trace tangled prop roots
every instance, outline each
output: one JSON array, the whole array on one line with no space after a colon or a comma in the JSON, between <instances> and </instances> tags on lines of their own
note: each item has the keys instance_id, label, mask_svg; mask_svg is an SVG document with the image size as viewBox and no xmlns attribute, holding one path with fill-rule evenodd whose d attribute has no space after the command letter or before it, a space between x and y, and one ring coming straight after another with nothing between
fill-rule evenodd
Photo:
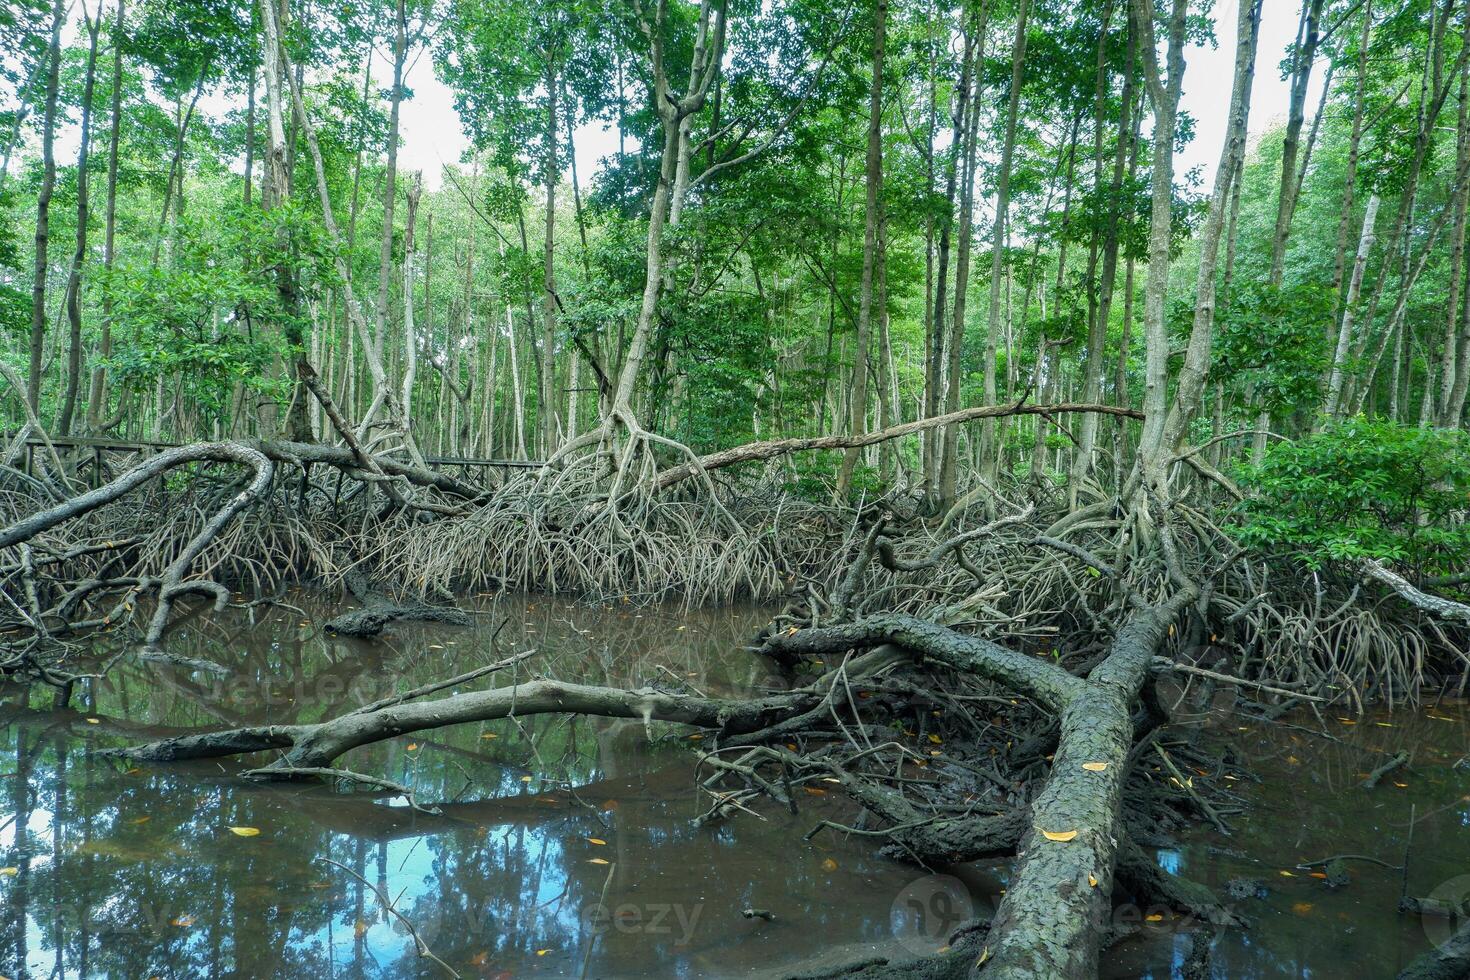
<instances>
[{"instance_id":1,"label":"tangled prop roots","mask_svg":"<svg viewBox=\"0 0 1470 980\"><path fill-rule=\"evenodd\" d=\"M411 585L424 593L501 587L647 600L675 595L690 603L723 603L743 598L768 599L788 591L798 572L822 566L825 548L837 536L828 510L772 492L732 496L701 487L682 495L658 491L641 481L623 493L614 509L601 500L541 485L529 475L509 483L490 502L460 519L426 522L397 517L365 531L363 547L377 567L405 573Z\"/></svg>"}]
</instances>

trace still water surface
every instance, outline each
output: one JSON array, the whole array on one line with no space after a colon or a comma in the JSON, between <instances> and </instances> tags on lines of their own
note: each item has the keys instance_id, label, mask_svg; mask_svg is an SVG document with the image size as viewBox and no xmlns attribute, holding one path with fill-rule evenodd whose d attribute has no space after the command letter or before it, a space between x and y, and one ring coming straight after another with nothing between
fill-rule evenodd
<instances>
[{"instance_id":1,"label":"still water surface","mask_svg":"<svg viewBox=\"0 0 1470 980\"><path fill-rule=\"evenodd\" d=\"M697 787L691 743L678 729L630 721L542 716L427 732L354 750L340 764L404 783L443 814L417 813L401 797L316 785L255 785L236 774L265 758L138 766L96 752L167 734L253 723L310 722L533 646L539 653L525 668L568 680L743 695L778 683L765 667L740 649L766 615L763 610L588 605L549 597L480 597L477 628L401 627L381 644L325 637L318 625L339 609L331 599L296 591L281 606L195 619L170 634L169 651L223 665L226 675L126 658L66 711L50 711L50 693L0 689L0 973L7 977L445 977L444 968L417 955L413 935L374 895L384 892L433 954L465 977L738 977L779 974L871 955L933 950L943 922L962 908L993 909L1005 884L1003 864L950 869L945 880L877 855L871 839L801 838L819 818L851 819L841 800L804 794L797 816L768 803L726 824L691 826L712 800ZM1218 977L1390 976L1445 926L1395 914L1401 873L1355 861L1350 885L1334 891L1295 864L1345 851L1401 861L1412 807L1416 809L1409 891L1420 896L1470 870L1470 745L1463 706L1442 703L1433 709L1342 722L1327 714L1328 740L1293 729L1211 722L1208 738L1231 745L1265 780L1244 790L1256 804L1228 839L1204 834L1160 853L1160 862L1220 887L1231 877L1259 880L1263 896L1238 903L1255 927L1218 937L1215 964ZM1168 917L1110 951L1108 977L1175 975L1198 932ZM1379 752L1414 745L1414 767L1369 793L1354 785ZM775 913L774 922L741 915L752 906Z\"/></svg>"}]
</instances>

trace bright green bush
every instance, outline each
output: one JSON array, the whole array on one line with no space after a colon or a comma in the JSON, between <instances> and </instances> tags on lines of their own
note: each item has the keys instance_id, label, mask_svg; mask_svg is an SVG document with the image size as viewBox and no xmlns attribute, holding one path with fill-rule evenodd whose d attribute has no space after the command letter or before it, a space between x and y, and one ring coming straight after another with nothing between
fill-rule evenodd
<instances>
[{"instance_id":1,"label":"bright green bush","mask_svg":"<svg viewBox=\"0 0 1470 980\"><path fill-rule=\"evenodd\" d=\"M1251 496L1240 506L1236 533L1243 544L1295 555L1317 568L1333 560L1369 558L1392 562L1426 576L1461 573L1470 568L1470 437L1463 431L1427 429L1356 417L1296 441L1274 445L1260 465L1247 470L1243 481Z\"/></svg>"}]
</instances>

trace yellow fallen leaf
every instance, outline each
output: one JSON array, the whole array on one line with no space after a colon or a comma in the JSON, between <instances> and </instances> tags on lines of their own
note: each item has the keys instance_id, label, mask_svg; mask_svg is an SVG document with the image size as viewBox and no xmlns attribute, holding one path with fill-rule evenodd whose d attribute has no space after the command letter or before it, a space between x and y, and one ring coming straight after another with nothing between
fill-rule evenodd
<instances>
[{"instance_id":1,"label":"yellow fallen leaf","mask_svg":"<svg viewBox=\"0 0 1470 980\"><path fill-rule=\"evenodd\" d=\"M417 743L409 743L406 747L406 751L416 751L419 747Z\"/></svg>"},{"instance_id":2,"label":"yellow fallen leaf","mask_svg":"<svg viewBox=\"0 0 1470 980\"><path fill-rule=\"evenodd\" d=\"M808 795L819 796L826 795L827 791L818 787L804 786L803 789Z\"/></svg>"},{"instance_id":3,"label":"yellow fallen leaf","mask_svg":"<svg viewBox=\"0 0 1470 980\"><path fill-rule=\"evenodd\" d=\"M988 945L982 951L982 953L975 964L978 967L984 964L989 959L991 954Z\"/></svg>"},{"instance_id":4,"label":"yellow fallen leaf","mask_svg":"<svg viewBox=\"0 0 1470 980\"><path fill-rule=\"evenodd\" d=\"M361 919L357 919L355 924L354 931L354 936L357 938L362 938L368 932L369 928L368 923Z\"/></svg>"},{"instance_id":5,"label":"yellow fallen leaf","mask_svg":"<svg viewBox=\"0 0 1470 980\"><path fill-rule=\"evenodd\" d=\"M1292 911L1297 914L1303 915L1311 912L1314 907L1312 903L1302 902L1293 904Z\"/></svg>"},{"instance_id":6,"label":"yellow fallen leaf","mask_svg":"<svg viewBox=\"0 0 1470 980\"><path fill-rule=\"evenodd\" d=\"M471 957L470 961L471 965L478 967L484 967L488 961L488 951L482 951Z\"/></svg>"},{"instance_id":7,"label":"yellow fallen leaf","mask_svg":"<svg viewBox=\"0 0 1470 980\"><path fill-rule=\"evenodd\" d=\"M1048 840L1056 842L1068 842L1074 839L1078 836L1078 831L1072 830L1057 832L1041 830L1042 835Z\"/></svg>"},{"instance_id":8,"label":"yellow fallen leaf","mask_svg":"<svg viewBox=\"0 0 1470 980\"><path fill-rule=\"evenodd\" d=\"M1157 913L1146 916L1146 921L1151 922L1159 922L1163 921L1164 915Z\"/></svg>"},{"instance_id":9,"label":"yellow fallen leaf","mask_svg":"<svg viewBox=\"0 0 1470 980\"><path fill-rule=\"evenodd\" d=\"M1311 872L1308 876L1316 879L1320 879L1324 880L1329 876L1324 872Z\"/></svg>"},{"instance_id":10,"label":"yellow fallen leaf","mask_svg":"<svg viewBox=\"0 0 1470 980\"><path fill-rule=\"evenodd\" d=\"M100 724L100 720L95 718L85 718L87 724L96 725Z\"/></svg>"},{"instance_id":11,"label":"yellow fallen leaf","mask_svg":"<svg viewBox=\"0 0 1470 980\"><path fill-rule=\"evenodd\" d=\"M1407 788L1409 784L1400 782L1394 782L1394 786L1398 788Z\"/></svg>"},{"instance_id":12,"label":"yellow fallen leaf","mask_svg":"<svg viewBox=\"0 0 1470 980\"><path fill-rule=\"evenodd\" d=\"M520 777L520 781L524 783L529 783L533 781L533 777L528 775L526 776Z\"/></svg>"},{"instance_id":13,"label":"yellow fallen leaf","mask_svg":"<svg viewBox=\"0 0 1470 980\"><path fill-rule=\"evenodd\" d=\"M606 840L594 837L589 837L585 839L592 844L602 846L606 845Z\"/></svg>"},{"instance_id":14,"label":"yellow fallen leaf","mask_svg":"<svg viewBox=\"0 0 1470 980\"><path fill-rule=\"evenodd\" d=\"M481 739L495 739L499 737L497 733L487 733L480 736Z\"/></svg>"},{"instance_id":15,"label":"yellow fallen leaf","mask_svg":"<svg viewBox=\"0 0 1470 980\"><path fill-rule=\"evenodd\" d=\"M830 857L823 860L822 865L823 869L830 872L838 869L838 863Z\"/></svg>"},{"instance_id":16,"label":"yellow fallen leaf","mask_svg":"<svg viewBox=\"0 0 1470 980\"><path fill-rule=\"evenodd\" d=\"M131 825L141 825L150 821L153 817L146 815L129 821Z\"/></svg>"},{"instance_id":17,"label":"yellow fallen leaf","mask_svg":"<svg viewBox=\"0 0 1470 980\"><path fill-rule=\"evenodd\" d=\"M704 734L696 733L688 736L689 740L700 740L704 738Z\"/></svg>"},{"instance_id":18,"label":"yellow fallen leaf","mask_svg":"<svg viewBox=\"0 0 1470 980\"><path fill-rule=\"evenodd\" d=\"M1095 875L1089 874L1088 879L1090 887L1096 888L1098 885L1098 880Z\"/></svg>"},{"instance_id":19,"label":"yellow fallen leaf","mask_svg":"<svg viewBox=\"0 0 1470 980\"><path fill-rule=\"evenodd\" d=\"M1104 772L1108 767L1108 762L1087 762L1082 764L1082 769L1092 772Z\"/></svg>"},{"instance_id":20,"label":"yellow fallen leaf","mask_svg":"<svg viewBox=\"0 0 1470 980\"><path fill-rule=\"evenodd\" d=\"M547 948L548 949L539 949L535 951L538 957L544 956L551 952L551 949ZM625 599L626 602L626 596Z\"/></svg>"},{"instance_id":21,"label":"yellow fallen leaf","mask_svg":"<svg viewBox=\"0 0 1470 980\"><path fill-rule=\"evenodd\" d=\"M589 859L589 863L600 865L608 865L610 862L605 859L601 858L592 858L594 859Z\"/></svg>"},{"instance_id":22,"label":"yellow fallen leaf","mask_svg":"<svg viewBox=\"0 0 1470 980\"><path fill-rule=\"evenodd\" d=\"M1296 877L1292 872L1284 870L1280 870L1280 875L1284 877Z\"/></svg>"},{"instance_id":23,"label":"yellow fallen leaf","mask_svg":"<svg viewBox=\"0 0 1470 980\"><path fill-rule=\"evenodd\" d=\"M0 869L0 877L10 877L18 875L19 868L15 867L5 867Z\"/></svg>"},{"instance_id":24,"label":"yellow fallen leaf","mask_svg":"<svg viewBox=\"0 0 1470 980\"><path fill-rule=\"evenodd\" d=\"M258 836L261 832L258 828L243 826L232 826L228 828L232 834L242 837L251 837Z\"/></svg>"},{"instance_id":25,"label":"yellow fallen leaf","mask_svg":"<svg viewBox=\"0 0 1470 980\"><path fill-rule=\"evenodd\" d=\"M193 924L195 920L193 916L186 915L171 920L171 924L177 927L187 928Z\"/></svg>"},{"instance_id":26,"label":"yellow fallen leaf","mask_svg":"<svg viewBox=\"0 0 1470 980\"><path fill-rule=\"evenodd\" d=\"M942 744L942 739L937 735L933 734L929 734L928 738L931 743L938 744Z\"/></svg>"}]
</instances>

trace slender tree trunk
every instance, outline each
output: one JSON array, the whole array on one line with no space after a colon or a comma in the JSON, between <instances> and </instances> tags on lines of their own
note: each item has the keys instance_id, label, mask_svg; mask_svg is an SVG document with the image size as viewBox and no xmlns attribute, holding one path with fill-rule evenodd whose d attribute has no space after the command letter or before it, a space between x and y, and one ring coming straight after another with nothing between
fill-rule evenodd
<instances>
[{"instance_id":1,"label":"slender tree trunk","mask_svg":"<svg viewBox=\"0 0 1470 980\"><path fill-rule=\"evenodd\" d=\"M558 101L559 87L555 63L549 60L546 74L547 106L544 185L545 191L545 233L543 253L543 302L540 411L542 458L549 458L556 448L558 437L558 410L560 400L557 393L555 347L557 324L557 299L554 267L556 186L559 178L558 143Z\"/></svg>"},{"instance_id":2,"label":"slender tree trunk","mask_svg":"<svg viewBox=\"0 0 1470 980\"><path fill-rule=\"evenodd\" d=\"M112 272L115 260L115 244L117 181L121 118L125 0L118 0L112 43L113 68L105 214L103 267L105 274ZM93 370L88 411L88 426L95 433L101 426L107 405L107 360L111 357L112 299L109 291L104 294L102 328L99 350L99 362Z\"/></svg>"},{"instance_id":3,"label":"slender tree trunk","mask_svg":"<svg viewBox=\"0 0 1470 980\"><path fill-rule=\"evenodd\" d=\"M952 136L946 163L946 188L938 242L934 291L930 372L932 381L926 401L926 414L932 417L940 412L948 379L946 373L948 277L957 188L960 175L973 56L974 34L964 30L964 46L952 125ZM925 482L933 502L938 503L943 438L937 429L930 429L924 435Z\"/></svg>"},{"instance_id":4,"label":"slender tree trunk","mask_svg":"<svg viewBox=\"0 0 1470 980\"><path fill-rule=\"evenodd\" d=\"M392 273L392 247L396 194L397 164L407 27L405 0L397 0L394 22L393 69L383 202L384 217L380 243L378 291L373 341L381 359L386 335Z\"/></svg>"},{"instance_id":5,"label":"slender tree trunk","mask_svg":"<svg viewBox=\"0 0 1470 980\"><path fill-rule=\"evenodd\" d=\"M102 12L99 5L96 18L87 19L86 27L89 39L84 82L77 168L77 216L76 243L67 284L65 302L69 326L66 387L57 429L59 436L70 435L80 389L82 352L82 317L80 294L83 265L85 261L89 212L89 178L88 169L92 107L95 90L95 71Z\"/></svg>"},{"instance_id":6,"label":"slender tree trunk","mask_svg":"<svg viewBox=\"0 0 1470 980\"><path fill-rule=\"evenodd\" d=\"M32 291L32 313L29 341L29 361L26 397L32 411L39 412L42 365L45 340L46 316L45 301L48 269L49 221L50 204L54 192L56 172L54 142L61 53L61 34L66 9L63 0L56 0L53 9L53 19L45 87L42 127L42 181L38 195Z\"/></svg>"},{"instance_id":7,"label":"slender tree trunk","mask_svg":"<svg viewBox=\"0 0 1470 980\"><path fill-rule=\"evenodd\" d=\"M1330 372L1327 395L1323 413L1329 419L1339 414L1344 388L1345 373L1354 332L1355 318L1368 259L1376 239L1375 227L1380 200L1377 194L1372 194L1367 202L1356 256L1343 305L1338 336Z\"/></svg>"},{"instance_id":8,"label":"slender tree trunk","mask_svg":"<svg viewBox=\"0 0 1470 980\"><path fill-rule=\"evenodd\" d=\"M997 397L996 364L1002 299L1001 280L1007 267L1005 255L1009 233L1010 181L1016 138L1030 7L1029 0L1020 0L1017 9L1011 63L1010 87L996 193L995 217L992 229L988 311L983 371L983 397L987 404L994 404ZM998 420L986 420L982 423L979 453L982 479L994 486L1001 451ZM941 496L946 507L954 500L956 485L956 455L958 428L950 425L944 432L944 461L941 476ZM955 349L951 351L950 362L954 369L947 408L951 411L960 408L959 385L961 381L959 341L963 334L964 305L957 282ZM972 203L978 121L978 111L969 128L966 199ZM957 269L957 275L968 275L970 213L962 215L962 270ZM979 65L984 65L985 8L982 8L978 29ZM1015 366L1007 343L1008 380ZM977 99L983 72L975 70Z\"/></svg>"},{"instance_id":9,"label":"slender tree trunk","mask_svg":"<svg viewBox=\"0 0 1470 980\"><path fill-rule=\"evenodd\" d=\"M1144 57L1146 79L1154 110L1152 169L1152 206L1149 241L1149 262L1145 298L1144 328L1147 363L1144 403L1145 420L1140 443L1140 459L1146 484L1162 488L1165 465L1164 433L1168 403L1169 341L1165 308L1167 293L1172 227L1172 187L1175 127L1185 65L1183 57L1188 0L1173 0L1168 24L1167 75L1160 74L1154 34L1152 0L1132 0L1134 27L1140 38L1140 49Z\"/></svg>"},{"instance_id":10,"label":"slender tree trunk","mask_svg":"<svg viewBox=\"0 0 1470 980\"><path fill-rule=\"evenodd\" d=\"M1307 90L1320 39L1320 21L1324 0L1304 0L1297 43L1293 50L1288 120L1284 138L1280 187L1276 220L1272 241L1270 280L1272 286L1280 288L1284 272L1285 250L1299 187L1297 176L1297 157L1304 118Z\"/></svg>"},{"instance_id":11,"label":"slender tree trunk","mask_svg":"<svg viewBox=\"0 0 1470 980\"><path fill-rule=\"evenodd\" d=\"M873 18L873 46L866 161L865 214L864 245L849 431L852 436L863 435L866 426L870 332L874 303L874 283L879 264L884 260L880 246L883 168L882 149L882 118L883 72L885 53L887 0L875 0ZM838 499L845 499L850 489L853 473L862 451L854 446L845 452L839 473L837 488Z\"/></svg>"},{"instance_id":12,"label":"slender tree trunk","mask_svg":"<svg viewBox=\"0 0 1470 980\"><path fill-rule=\"evenodd\" d=\"M1198 239L1200 252L1192 328L1183 366L1179 374L1176 393L1164 436L1164 448L1172 450L1180 444L1201 404L1210 359L1216 303L1216 277L1219 248L1234 181L1241 178L1247 132L1262 0L1241 0L1237 23L1237 45L1228 128L1217 169L1208 214Z\"/></svg>"}]
</instances>

